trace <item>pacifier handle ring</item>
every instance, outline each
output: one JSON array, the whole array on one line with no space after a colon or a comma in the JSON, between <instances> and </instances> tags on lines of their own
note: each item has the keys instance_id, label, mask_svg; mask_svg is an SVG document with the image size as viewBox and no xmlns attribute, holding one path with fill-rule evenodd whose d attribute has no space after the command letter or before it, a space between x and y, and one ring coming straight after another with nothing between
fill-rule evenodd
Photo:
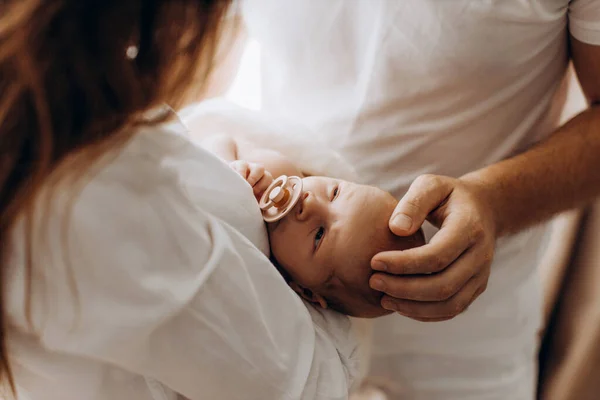
<instances>
[{"instance_id":1,"label":"pacifier handle ring","mask_svg":"<svg viewBox=\"0 0 600 400\"><path fill-rule=\"evenodd\" d=\"M266 210L274 206L275 202L269 197L271 193L275 188L280 187L284 190L288 190L286 187L288 183L288 178L286 175L282 175L274 180L265 191L261 197L259 204L261 210Z\"/></svg>"},{"instance_id":2,"label":"pacifier handle ring","mask_svg":"<svg viewBox=\"0 0 600 400\"><path fill-rule=\"evenodd\" d=\"M263 194L259 203L263 216L264 222L276 222L284 217L293 209L300 199L302 192L303 183L301 178L294 176L281 176L272 183ZM282 195L287 196L284 204L278 207L271 194L276 188L281 188L282 191L287 192Z\"/></svg>"}]
</instances>

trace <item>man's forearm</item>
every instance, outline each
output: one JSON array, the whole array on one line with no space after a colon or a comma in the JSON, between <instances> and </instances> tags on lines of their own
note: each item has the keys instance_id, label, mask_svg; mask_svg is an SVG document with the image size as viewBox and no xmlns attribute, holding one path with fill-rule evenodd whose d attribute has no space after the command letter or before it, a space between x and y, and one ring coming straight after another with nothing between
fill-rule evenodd
<instances>
[{"instance_id":1,"label":"man's forearm","mask_svg":"<svg viewBox=\"0 0 600 400\"><path fill-rule=\"evenodd\" d=\"M595 106L578 115L560 128L549 138L522 154L463 176L462 180L476 186L477 192L491 206L495 221L497 234L502 235L515 232L546 219L559 212L586 204L600 195L600 106Z\"/></svg>"}]
</instances>

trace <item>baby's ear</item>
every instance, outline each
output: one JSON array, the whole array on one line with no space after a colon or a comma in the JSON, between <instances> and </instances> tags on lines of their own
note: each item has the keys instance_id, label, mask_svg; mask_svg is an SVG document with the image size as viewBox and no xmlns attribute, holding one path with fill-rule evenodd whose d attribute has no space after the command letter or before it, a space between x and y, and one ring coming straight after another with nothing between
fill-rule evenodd
<instances>
[{"instance_id":1,"label":"baby's ear","mask_svg":"<svg viewBox=\"0 0 600 400\"><path fill-rule=\"evenodd\" d=\"M326 310L327 307L327 303L326 299L322 296L313 292L309 289L303 287L294 281L290 281L289 286L298 294L307 301L311 302L312 304L319 305Z\"/></svg>"}]
</instances>

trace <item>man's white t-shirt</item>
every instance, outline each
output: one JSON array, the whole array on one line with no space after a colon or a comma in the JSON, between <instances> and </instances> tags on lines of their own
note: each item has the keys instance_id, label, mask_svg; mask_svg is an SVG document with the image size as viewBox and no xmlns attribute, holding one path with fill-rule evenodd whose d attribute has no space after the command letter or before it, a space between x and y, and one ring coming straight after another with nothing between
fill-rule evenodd
<instances>
[{"instance_id":1,"label":"man's white t-shirt","mask_svg":"<svg viewBox=\"0 0 600 400\"><path fill-rule=\"evenodd\" d=\"M244 0L243 11L250 34L261 46L262 109L310 127L314 135L352 162L364 183L377 185L400 197L419 174L430 173L457 177L525 150L552 133L558 122L561 99L556 95L568 63L568 32L582 42L600 45L600 0L402 0ZM373 345L372 372L404 381L414 392L414 399L533 399L536 374L535 361L541 306L536 264L543 242L545 227L539 227L499 241L487 291L464 314L448 322L427 324L394 315L377 320Z\"/></svg>"}]
</instances>

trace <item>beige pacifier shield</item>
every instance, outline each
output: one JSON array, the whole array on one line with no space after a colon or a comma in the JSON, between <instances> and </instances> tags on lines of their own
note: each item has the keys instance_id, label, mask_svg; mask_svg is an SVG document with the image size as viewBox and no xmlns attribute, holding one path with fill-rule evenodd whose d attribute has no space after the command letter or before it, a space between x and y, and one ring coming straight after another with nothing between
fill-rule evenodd
<instances>
[{"instance_id":1,"label":"beige pacifier shield","mask_svg":"<svg viewBox=\"0 0 600 400\"><path fill-rule=\"evenodd\" d=\"M261 198L259 204L263 215L263 219L267 222L275 222L279 220L289 213L297 203L302 193L302 182L301 178L294 176L289 177L285 176L281 176L274 181L267 189ZM279 197L283 196L285 190L289 191L290 197L286 203L280 208L278 208L273 200L274 197Z\"/></svg>"},{"instance_id":2,"label":"beige pacifier shield","mask_svg":"<svg viewBox=\"0 0 600 400\"><path fill-rule=\"evenodd\" d=\"M259 206L262 210L266 210L270 208L270 207L274 205L274 201L271 197L277 187L278 188L287 187L288 177L283 175L273 181L265 191L261 197L259 201Z\"/></svg>"}]
</instances>

